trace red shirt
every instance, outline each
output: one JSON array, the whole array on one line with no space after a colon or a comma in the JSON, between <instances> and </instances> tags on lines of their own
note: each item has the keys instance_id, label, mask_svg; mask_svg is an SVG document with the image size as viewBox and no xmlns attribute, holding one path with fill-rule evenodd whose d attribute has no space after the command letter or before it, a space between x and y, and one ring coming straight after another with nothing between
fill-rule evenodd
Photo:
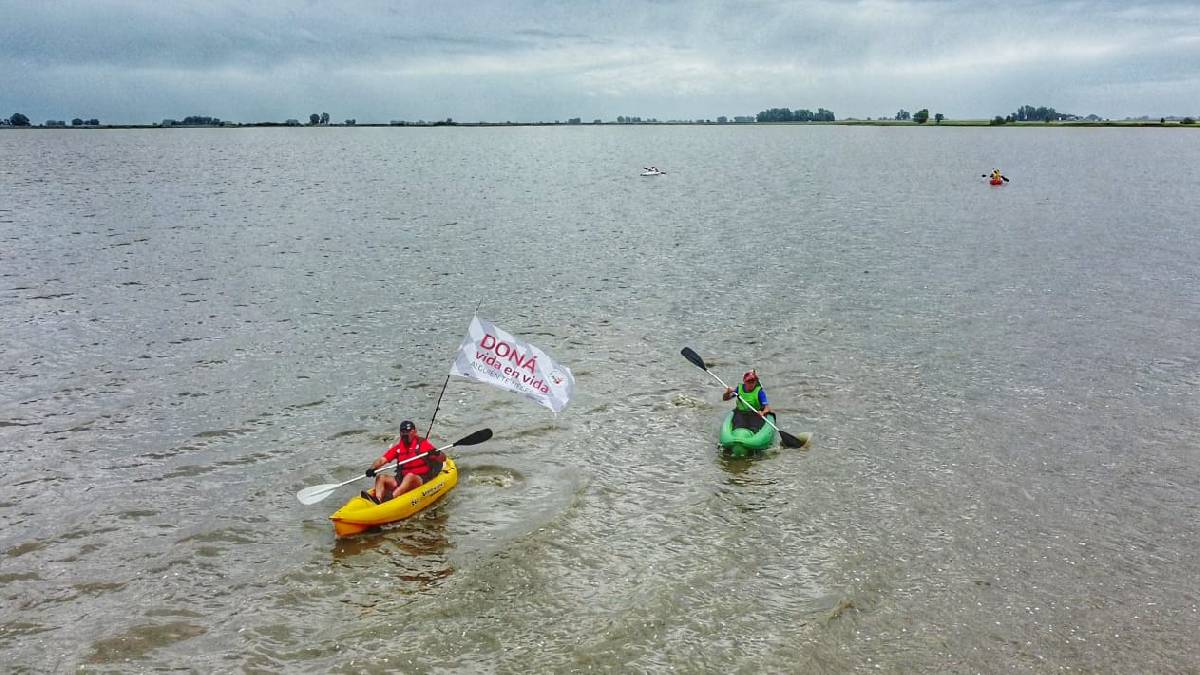
<instances>
[{"instance_id":1,"label":"red shirt","mask_svg":"<svg viewBox=\"0 0 1200 675\"><path fill-rule=\"evenodd\" d=\"M405 444L403 438L385 452L384 456L386 463L393 460L402 461L423 453L434 453L437 449L425 439L419 438L410 446ZM422 476L430 472L432 466L427 462L428 456L420 459L414 460L400 466L399 469L403 474L414 473Z\"/></svg>"}]
</instances>

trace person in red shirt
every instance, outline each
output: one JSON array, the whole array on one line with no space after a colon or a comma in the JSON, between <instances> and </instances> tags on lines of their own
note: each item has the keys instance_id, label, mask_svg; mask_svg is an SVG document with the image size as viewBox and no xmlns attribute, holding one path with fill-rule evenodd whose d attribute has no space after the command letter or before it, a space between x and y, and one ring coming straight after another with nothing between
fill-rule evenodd
<instances>
[{"instance_id":1,"label":"person in red shirt","mask_svg":"<svg viewBox=\"0 0 1200 675\"><path fill-rule=\"evenodd\" d=\"M416 488L437 475L441 470L445 457L426 439L418 437L414 422L405 420L401 423L399 440L373 463L370 474L375 476L374 500L368 492L364 491L362 496L378 503L382 503ZM394 460L399 462L425 454L423 456L398 466L395 475L388 473L374 473L377 469Z\"/></svg>"}]
</instances>

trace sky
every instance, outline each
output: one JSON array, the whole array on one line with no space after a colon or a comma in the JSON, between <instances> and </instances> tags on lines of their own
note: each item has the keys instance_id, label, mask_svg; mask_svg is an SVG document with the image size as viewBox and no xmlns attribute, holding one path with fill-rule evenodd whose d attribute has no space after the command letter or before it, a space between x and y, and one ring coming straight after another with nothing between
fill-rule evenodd
<instances>
[{"instance_id":1,"label":"sky","mask_svg":"<svg viewBox=\"0 0 1200 675\"><path fill-rule=\"evenodd\" d=\"M953 0L681 1L499 0L495 2L242 0L0 0L0 118L20 111L37 124L47 119L98 118L105 123L147 123L199 114L240 122L277 121L328 111L335 122L354 117L359 123L428 120L538 122L572 118L613 120L620 115L667 120L716 119L781 107L832 110L839 118L892 116L899 110L941 112L949 119L988 118L1030 105L1107 118L1200 114L1200 1Z\"/></svg>"}]
</instances>

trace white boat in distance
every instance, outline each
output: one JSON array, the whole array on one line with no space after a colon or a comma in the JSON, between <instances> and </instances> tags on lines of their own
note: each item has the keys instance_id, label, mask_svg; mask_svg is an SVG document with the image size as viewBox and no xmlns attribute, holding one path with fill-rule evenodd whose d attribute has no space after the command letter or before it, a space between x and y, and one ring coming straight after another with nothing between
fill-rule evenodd
<instances>
[{"instance_id":1,"label":"white boat in distance","mask_svg":"<svg viewBox=\"0 0 1200 675\"><path fill-rule=\"evenodd\" d=\"M664 175L667 173L653 166L651 167L644 167L643 171L639 174L642 176L653 176Z\"/></svg>"}]
</instances>

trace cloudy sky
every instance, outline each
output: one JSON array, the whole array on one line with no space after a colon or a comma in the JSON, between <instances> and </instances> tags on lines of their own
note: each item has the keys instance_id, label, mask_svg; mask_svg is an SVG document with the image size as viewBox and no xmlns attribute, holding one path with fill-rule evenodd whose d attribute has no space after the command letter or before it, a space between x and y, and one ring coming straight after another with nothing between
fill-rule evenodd
<instances>
[{"instance_id":1,"label":"cloudy sky","mask_svg":"<svg viewBox=\"0 0 1200 675\"><path fill-rule=\"evenodd\" d=\"M453 118L459 121L550 121L572 117L613 119L619 114L682 120L751 114L770 107L828 108L840 117L874 117L923 108L954 118L981 118L1009 112L1024 104L1113 118L1200 113L1200 3L1195 0L1112 1L1102 0L956 0L674 1L501 0L497 2L240 0L0 0L0 118L20 111L34 120L98 117L105 122L143 123L198 114L245 122L306 118L310 112L329 112L335 121L352 117L361 122Z\"/></svg>"}]
</instances>

